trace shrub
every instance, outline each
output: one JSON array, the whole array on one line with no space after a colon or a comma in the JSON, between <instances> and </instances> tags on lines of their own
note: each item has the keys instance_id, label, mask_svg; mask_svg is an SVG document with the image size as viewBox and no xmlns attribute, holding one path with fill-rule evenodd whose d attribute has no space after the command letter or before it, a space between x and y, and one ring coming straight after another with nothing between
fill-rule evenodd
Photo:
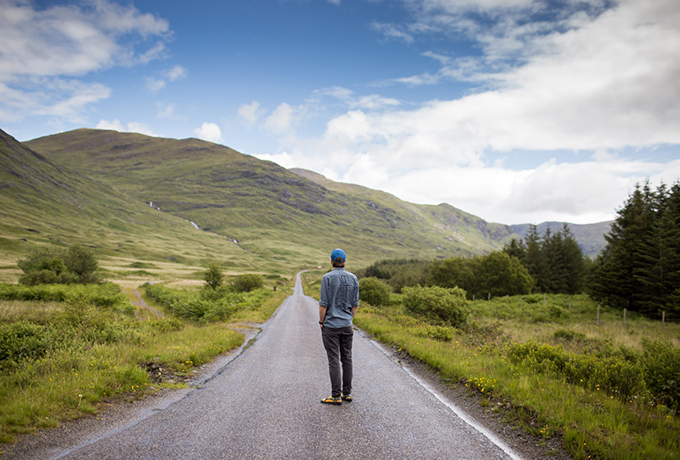
<instances>
[{"instance_id":1,"label":"shrub","mask_svg":"<svg viewBox=\"0 0 680 460\"><path fill-rule=\"evenodd\" d=\"M448 327L437 325L421 325L421 326L413 328L412 331L416 336L434 339L440 341L450 342L453 338L453 334L450 328Z\"/></svg>"},{"instance_id":2,"label":"shrub","mask_svg":"<svg viewBox=\"0 0 680 460\"><path fill-rule=\"evenodd\" d=\"M569 342L574 341L583 341L587 338L584 334L576 332L571 330L565 329L560 329L555 331L553 335L555 338L562 339Z\"/></svg>"},{"instance_id":3,"label":"shrub","mask_svg":"<svg viewBox=\"0 0 680 460\"><path fill-rule=\"evenodd\" d=\"M391 289L384 283L375 277L371 277L367 278L362 278L359 282L359 290L360 300L374 306L389 305L390 299L390 293Z\"/></svg>"},{"instance_id":4,"label":"shrub","mask_svg":"<svg viewBox=\"0 0 680 460\"><path fill-rule=\"evenodd\" d=\"M676 411L680 411L680 349L674 347L670 343L657 340L651 341L643 338L643 356L642 360L644 372L645 380L648 389L654 400Z\"/></svg>"},{"instance_id":5,"label":"shrub","mask_svg":"<svg viewBox=\"0 0 680 460\"><path fill-rule=\"evenodd\" d=\"M238 276L233 280L232 284L236 291L241 292L249 292L262 287L263 285L263 280L261 276L257 274L243 274Z\"/></svg>"},{"instance_id":6,"label":"shrub","mask_svg":"<svg viewBox=\"0 0 680 460\"><path fill-rule=\"evenodd\" d=\"M101 282L100 278L96 273L98 266L98 262L94 254L91 250L79 245L74 245L69 248L65 254L64 261L68 271L77 277L75 283L84 284L95 284Z\"/></svg>"},{"instance_id":7,"label":"shrub","mask_svg":"<svg viewBox=\"0 0 680 460\"><path fill-rule=\"evenodd\" d=\"M0 325L0 369L12 369L19 363L26 360L35 359L39 358L45 355L49 344L49 330L44 326L24 321L13 323Z\"/></svg>"},{"instance_id":8,"label":"shrub","mask_svg":"<svg viewBox=\"0 0 680 460\"><path fill-rule=\"evenodd\" d=\"M415 287L405 287L402 291L404 295L403 299L403 303L407 310L412 313L448 323L454 326L458 326L465 323L469 312L467 308L466 295L465 291L459 288L424 287L419 286Z\"/></svg>"},{"instance_id":9,"label":"shrub","mask_svg":"<svg viewBox=\"0 0 680 460\"><path fill-rule=\"evenodd\" d=\"M206 270L204 274L205 285L213 290L218 288L222 285L223 281L222 266L217 262L212 260L208 265Z\"/></svg>"},{"instance_id":10,"label":"shrub","mask_svg":"<svg viewBox=\"0 0 680 460\"><path fill-rule=\"evenodd\" d=\"M530 341L524 344L515 343L509 346L508 355L511 361L517 364L522 364L537 372L550 373L564 378L569 383L593 389L605 391L611 395L626 399L640 393L644 390L644 381L640 366L636 362L628 360L626 355L620 352L598 355L569 353L560 346L545 345Z\"/></svg>"},{"instance_id":11,"label":"shrub","mask_svg":"<svg viewBox=\"0 0 680 460\"><path fill-rule=\"evenodd\" d=\"M95 273L98 267L98 263L92 251L79 245L75 245L66 250L55 248L39 248L33 251L25 258L19 259L17 264L24 273L19 280L20 284L28 285L51 284L91 284L101 282L99 276Z\"/></svg>"},{"instance_id":12,"label":"shrub","mask_svg":"<svg viewBox=\"0 0 680 460\"><path fill-rule=\"evenodd\" d=\"M146 294L169 310L178 317L199 321L211 321L226 320L234 313L238 311L257 308L268 298L272 295L272 291L260 289L249 292L235 292L224 287L214 290L193 291L174 289L159 285L145 285Z\"/></svg>"},{"instance_id":13,"label":"shrub","mask_svg":"<svg viewBox=\"0 0 680 460\"><path fill-rule=\"evenodd\" d=\"M122 294L120 286L113 283L108 282L103 284L91 285L42 285L30 286L10 284L0 284L0 299L7 300L42 301L65 302L71 304L90 304L100 307L112 308L130 315L134 314L135 309L124 294Z\"/></svg>"}]
</instances>

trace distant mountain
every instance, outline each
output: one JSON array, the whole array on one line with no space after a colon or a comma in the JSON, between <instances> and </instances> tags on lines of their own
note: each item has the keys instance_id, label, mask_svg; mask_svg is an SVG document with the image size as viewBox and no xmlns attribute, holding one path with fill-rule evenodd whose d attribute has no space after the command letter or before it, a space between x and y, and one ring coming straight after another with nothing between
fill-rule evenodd
<instances>
[{"instance_id":1,"label":"distant mountain","mask_svg":"<svg viewBox=\"0 0 680 460\"><path fill-rule=\"evenodd\" d=\"M585 255L592 257L598 254L601 250L606 245L605 234L609 233L612 221L591 224L573 224L567 223L571 231ZM549 227L551 232L556 232L562 229L564 222L545 222L537 225L537 230L539 234L543 235ZM530 224L521 224L517 225L510 225L513 231L524 238L529 230Z\"/></svg>"}]
</instances>

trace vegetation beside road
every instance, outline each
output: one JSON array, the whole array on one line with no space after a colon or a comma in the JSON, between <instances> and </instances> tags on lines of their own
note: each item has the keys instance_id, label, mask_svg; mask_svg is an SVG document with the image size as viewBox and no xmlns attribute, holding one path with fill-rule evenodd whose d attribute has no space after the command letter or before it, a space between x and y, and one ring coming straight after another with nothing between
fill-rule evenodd
<instances>
[{"instance_id":1,"label":"vegetation beside road","mask_svg":"<svg viewBox=\"0 0 680 460\"><path fill-rule=\"evenodd\" d=\"M286 290L264 289L260 275L247 274L233 277L233 283L220 285L213 289L206 286L181 289L147 283L146 301L165 312L165 318L136 319L136 309L115 283L34 285L0 283L0 420L0 443L12 442L17 434L28 433L36 429L57 426L59 422L98 412L102 403L124 398L137 398L163 389L184 386L199 366L242 344L245 338L239 330L267 320L285 298ZM61 265L48 256L48 267L61 269ZM47 278L54 279L42 266L38 271ZM238 293L238 287L252 290ZM25 282L36 278L25 277Z\"/></svg>"},{"instance_id":2,"label":"vegetation beside road","mask_svg":"<svg viewBox=\"0 0 680 460\"><path fill-rule=\"evenodd\" d=\"M465 307L469 313L467 322L456 327L431 315L415 313L403 304L403 295L392 294L387 305L368 305L363 299L355 320L356 324L382 342L428 365L447 381L465 386L478 395L484 407L534 435L538 441L558 436L571 455L578 459L596 458L673 459L680 450L679 388L674 380L680 373L680 325L651 321L639 315L629 315L624 328L622 316L614 309L602 309L597 323L597 304L585 295L539 295L502 297L467 302ZM303 274L305 294L318 296L320 273Z\"/></svg>"}]
</instances>

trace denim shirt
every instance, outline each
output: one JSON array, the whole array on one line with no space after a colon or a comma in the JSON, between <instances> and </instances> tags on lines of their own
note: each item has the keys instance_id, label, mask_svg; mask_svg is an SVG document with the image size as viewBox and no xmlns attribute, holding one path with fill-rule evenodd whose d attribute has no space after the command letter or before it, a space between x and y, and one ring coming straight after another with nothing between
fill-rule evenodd
<instances>
[{"instance_id":1,"label":"denim shirt","mask_svg":"<svg viewBox=\"0 0 680 460\"><path fill-rule=\"evenodd\" d=\"M327 309L325 318L323 323L324 327L333 328L351 327L353 317L351 309L359 305L359 286L357 277L343 268L338 267L325 274L322 279L319 305Z\"/></svg>"}]
</instances>

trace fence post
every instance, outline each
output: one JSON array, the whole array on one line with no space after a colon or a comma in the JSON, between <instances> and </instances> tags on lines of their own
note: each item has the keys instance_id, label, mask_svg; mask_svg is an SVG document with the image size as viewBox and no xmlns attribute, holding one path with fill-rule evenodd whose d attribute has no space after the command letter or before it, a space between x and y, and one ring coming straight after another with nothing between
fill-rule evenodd
<instances>
[{"instance_id":1,"label":"fence post","mask_svg":"<svg viewBox=\"0 0 680 460\"><path fill-rule=\"evenodd\" d=\"M600 322L599 323L600 313L600 305L598 302L597 309L597 321L596 319L598 326Z\"/></svg>"},{"instance_id":2,"label":"fence post","mask_svg":"<svg viewBox=\"0 0 680 460\"><path fill-rule=\"evenodd\" d=\"M473 294L472 299L473 302L475 299L475 294Z\"/></svg>"},{"instance_id":3,"label":"fence post","mask_svg":"<svg viewBox=\"0 0 680 460\"><path fill-rule=\"evenodd\" d=\"M664 329L665 323L665 317L666 313L664 310L662 313L662 330Z\"/></svg>"},{"instance_id":4,"label":"fence post","mask_svg":"<svg viewBox=\"0 0 680 460\"><path fill-rule=\"evenodd\" d=\"M491 297L490 293L488 293L488 301L490 301L490 297Z\"/></svg>"},{"instance_id":5,"label":"fence post","mask_svg":"<svg viewBox=\"0 0 680 460\"><path fill-rule=\"evenodd\" d=\"M520 299L520 308L522 307L523 303L523 297L521 294Z\"/></svg>"},{"instance_id":6,"label":"fence post","mask_svg":"<svg viewBox=\"0 0 680 460\"><path fill-rule=\"evenodd\" d=\"M544 294L544 305L546 305L547 300L547 296L545 292Z\"/></svg>"},{"instance_id":7,"label":"fence post","mask_svg":"<svg viewBox=\"0 0 680 460\"><path fill-rule=\"evenodd\" d=\"M509 295L506 295L506 306L508 305L509 301Z\"/></svg>"},{"instance_id":8,"label":"fence post","mask_svg":"<svg viewBox=\"0 0 680 460\"><path fill-rule=\"evenodd\" d=\"M623 316L623 326L625 329L626 317L627 309L625 308L624 307Z\"/></svg>"},{"instance_id":9,"label":"fence post","mask_svg":"<svg viewBox=\"0 0 680 460\"><path fill-rule=\"evenodd\" d=\"M571 312L572 302L570 299L569 304L569 312Z\"/></svg>"}]
</instances>

